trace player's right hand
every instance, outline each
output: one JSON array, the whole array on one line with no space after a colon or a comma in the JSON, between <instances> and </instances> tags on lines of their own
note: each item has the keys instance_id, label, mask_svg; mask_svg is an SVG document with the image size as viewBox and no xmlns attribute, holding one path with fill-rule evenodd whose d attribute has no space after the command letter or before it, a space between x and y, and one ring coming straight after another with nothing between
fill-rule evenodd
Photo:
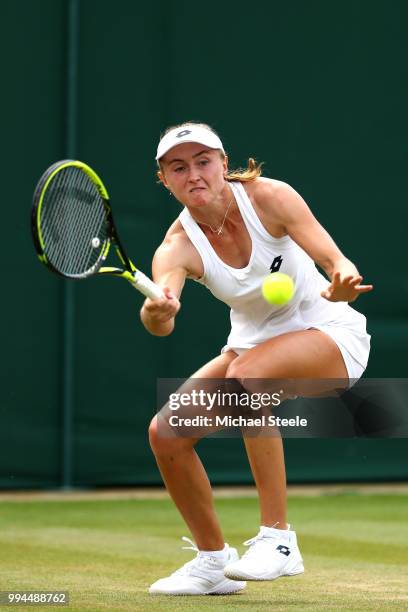
<instances>
[{"instance_id":1,"label":"player's right hand","mask_svg":"<svg viewBox=\"0 0 408 612\"><path fill-rule=\"evenodd\" d=\"M177 297L171 290L168 286L162 287L165 297L161 299L152 300L147 297L144 303L142 309L148 317L152 323L164 323L174 318L181 307L181 304Z\"/></svg>"}]
</instances>

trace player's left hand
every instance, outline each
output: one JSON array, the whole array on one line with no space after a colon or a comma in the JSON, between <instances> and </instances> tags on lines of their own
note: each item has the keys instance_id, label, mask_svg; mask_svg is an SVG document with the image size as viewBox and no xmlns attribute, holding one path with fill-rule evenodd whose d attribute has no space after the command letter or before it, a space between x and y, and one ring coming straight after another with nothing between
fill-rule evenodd
<instances>
[{"instance_id":1,"label":"player's left hand","mask_svg":"<svg viewBox=\"0 0 408 612\"><path fill-rule=\"evenodd\" d=\"M358 298L360 294L369 292L373 289L373 285L360 285L363 277L359 275L347 275L342 278L340 272L336 272L333 276L332 280L327 289L321 292L321 296L329 301L334 302L342 301L349 302L353 302Z\"/></svg>"}]
</instances>

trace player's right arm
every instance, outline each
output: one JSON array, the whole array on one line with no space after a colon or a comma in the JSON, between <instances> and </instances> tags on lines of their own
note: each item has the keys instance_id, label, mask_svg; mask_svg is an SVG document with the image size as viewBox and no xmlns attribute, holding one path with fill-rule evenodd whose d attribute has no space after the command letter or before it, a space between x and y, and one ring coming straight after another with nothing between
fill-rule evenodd
<instances>
[{"instance_id":1,"label":"player's right arm","mask_svg":"<svg viewBox=\"0 0 408 612\"><path fill-rule=\"evenodd\" d=\"M179 300L186 278L189 274L186 262L186 242L187 238L177 225L173 224L162 243L158 248L154 256L152 264L152 273L153 279L163 290L165 297L158 300L153 300L146 298L140 312L141 320L145 328L152 334L158 336L167 336L173 331L175 324L175 317L179 310L181 305Z\"/></svg>"}]
</instances>

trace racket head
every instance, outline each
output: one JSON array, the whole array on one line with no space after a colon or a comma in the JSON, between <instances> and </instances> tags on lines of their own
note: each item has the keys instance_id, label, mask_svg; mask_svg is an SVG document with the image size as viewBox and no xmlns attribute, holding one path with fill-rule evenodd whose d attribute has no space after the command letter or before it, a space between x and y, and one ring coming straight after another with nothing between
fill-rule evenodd
<instances>
[{"instance_id":1,"label":"racket head","mask_svg":"<svg viewBox=\"0 0 408 612\"><path fill-rule=\"evenodd\" d=\"M76 160L62 160L49 167L41 177L34 191L32 213L32 232L35 249L41 262L54 272L66 278L83 279L97 273L108 255L112 236L113 225L108 193L100 178L88 165Z\"/></svg>"}]
</instances>

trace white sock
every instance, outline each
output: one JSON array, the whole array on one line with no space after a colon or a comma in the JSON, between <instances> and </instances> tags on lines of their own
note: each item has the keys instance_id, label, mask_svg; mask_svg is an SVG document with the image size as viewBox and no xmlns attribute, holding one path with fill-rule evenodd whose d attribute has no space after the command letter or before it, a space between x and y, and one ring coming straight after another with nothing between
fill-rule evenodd
<instances>
[{"instance_id":1,"label":"white sock","mask_svg":"<svg viewBox=\"0 0 408 612\"><path fill-rule=\"evenodd\" d=\"M223 549L222 550L212 551L200 551L201 556L202 555L209 556L216 558L218 560L223 561L221 560L226 560L228 556L228 546L229 545L225 544Z\"/></svg>"},{"instance_id":2,"label":"white sock","mask_svg":"<svg viewBox=\"0 0 408 612\"><path fill-rule=\"evenodd\" d=\"M284 539L290 538L289 533L290 525L287 525L287 526L286 530L281 529L277 529L273 527L271 527L261 526L260 530L262 531L263 535L268 536L268 535L276 537L278 535Z\"/></svg>"}]
</instances>

